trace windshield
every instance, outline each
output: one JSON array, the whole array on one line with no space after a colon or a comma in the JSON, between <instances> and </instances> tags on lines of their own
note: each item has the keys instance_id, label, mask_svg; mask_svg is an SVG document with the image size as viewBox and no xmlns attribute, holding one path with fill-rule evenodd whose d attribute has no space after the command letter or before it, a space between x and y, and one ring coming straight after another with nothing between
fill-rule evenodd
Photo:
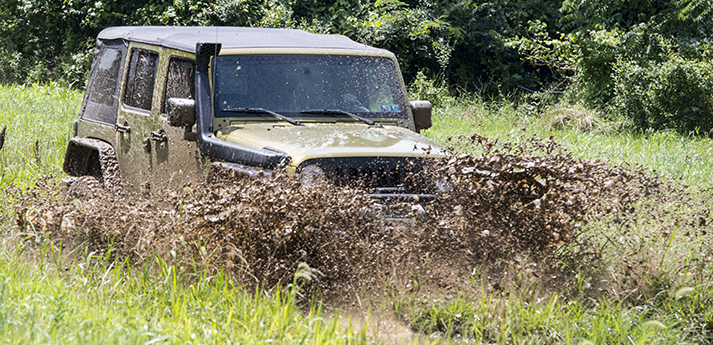
<instances>
[{"instance_id":1,"label":"windshield","mask_svg":"<svg viewBox=\"0 0 713 345\"><path fill-rule=\"evenodd\" d=\"M382 118L407 118L400 81L393 61L387 58L339 55L234 55L215 57L214 91L215 117L258 117L262 114L235 112L236 108L261 108L289 116L312 117L324 117L324 115L301 113L301 111L319 109L336 109L358 114L363 117Z\"/></svg>"}]
</instances>

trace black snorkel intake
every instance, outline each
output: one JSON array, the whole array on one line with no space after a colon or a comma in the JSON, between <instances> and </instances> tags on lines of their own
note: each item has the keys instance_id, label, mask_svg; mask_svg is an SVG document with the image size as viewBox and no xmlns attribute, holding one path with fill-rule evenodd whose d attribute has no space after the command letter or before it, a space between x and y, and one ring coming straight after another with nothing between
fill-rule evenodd
<instances>
[{"instance_id":1,"label":"black snorkel intake","mask_svg":"<svg viewBox=\"0 0 713 345\"><path fill-rule=\"evenodd\" d=\"M196 71L195 75L196 99L196 120L197 142L200 152L204 155L231 162L263 167L268 168L283 168L291 162L291 158L284 152L267 147L258 150L230 143L216 138L212 130L212 95L210 83L209 66L212 58L219 55L221 48L221 43L210 43L198 42L196 46Z\"/></svg>"}]
</instances>

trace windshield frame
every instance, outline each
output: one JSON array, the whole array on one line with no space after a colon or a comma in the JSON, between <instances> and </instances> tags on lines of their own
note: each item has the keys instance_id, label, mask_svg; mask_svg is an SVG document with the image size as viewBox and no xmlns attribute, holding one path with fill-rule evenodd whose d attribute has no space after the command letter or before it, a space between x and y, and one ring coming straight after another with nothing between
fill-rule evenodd
<instances>
[{"instance_id":1,"label":"windshield frame","mask_svg":"<svg viewBox=\"0 0 713 345\"><path fill-rule=\"evenodd\" d=\"M222 75L221 66L229 65L240 59L253 60L263 58L269 58L279 61L281 56L285 59L302 59L306 61L341 61L353 64L360 63L375 65L387 69L387 75L392 75L392 78L382 78L384 82L388 83L389 91L393 103L399 110L362 112L326 106L320 109L332 108L357 114L362 117L370 119L380 119L401 121L409 119L408 103L402 77L395 57L381 54L355 54L351 52L321 53L289 52L278 51L274 52L263 52L222 55L213 58L211 77L212 81L211 100L214 119L223 123L226 119L242 121L279 121L275 119L267 118L263 115L252 113L244 113L229 111L222 111L226 108L225 104L219 104L221 100L221 81ZM332 122L336 118L319 114L302 113L301 110L311 110L316 108L311 107L303 109L293 109L296 111L290 111L270 109L283 115L309 122ZM343 120L354 121L345 115Z\"/></svg>"}]
</instances>

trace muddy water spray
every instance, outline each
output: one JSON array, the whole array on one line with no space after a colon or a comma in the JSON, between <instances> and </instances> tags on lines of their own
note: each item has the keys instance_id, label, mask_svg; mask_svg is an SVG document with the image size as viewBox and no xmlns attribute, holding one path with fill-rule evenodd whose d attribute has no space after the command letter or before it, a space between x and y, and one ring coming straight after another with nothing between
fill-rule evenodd
<instances>
[{"instance_id":1,"label":"muddy water spray","mask_svg":"<svg viewBox=\"0 0 713 345\"><path fill-rule=\"evenodd\" d=\"M317 286L338 294L343 288L360 289L382 286L385 281L414 281L414 274L426 274L419 283L447 287L484 263L525 255L541 262L559 256L595 258L600 249L591 237L582 238L583 229L593 222L609 219L618 224L638 222L631 215L635 205L645 198L661 198L672 192L657 179L635 170L610 167L604 164L574 158L551 140L527 139L516 145L492 143L478 136L464 139L472 145L480 145L486 150L483 156L460 155L431 167L432 176L442 176L451 189L434 201L404 200L389 207L411 214L417 221L409 227L384 227L378 218L369 216L377 201L367 198L364 190L326 186L318 191L305 189L294 176L278 176L274 179L236 180L213 178L213 182L141 197L110 193L96 187L76 200L58 201L40 196L47 192L36 190L19 195L20 201L17 206L17 226L49 234L51 239L64 241L65 245L83 244L91 251L105 251L111 243L115 257L140 264L156 255L166 258L176 255L212 269L224 268L243 284L273 284L290 280L299 262L305 262L322 274Z\"/></svg>"}]
</instances>

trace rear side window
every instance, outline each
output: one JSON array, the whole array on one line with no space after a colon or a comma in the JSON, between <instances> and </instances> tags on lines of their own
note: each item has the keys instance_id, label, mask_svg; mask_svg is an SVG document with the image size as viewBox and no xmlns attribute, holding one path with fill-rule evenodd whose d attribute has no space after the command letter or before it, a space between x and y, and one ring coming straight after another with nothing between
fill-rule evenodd
<instances>
[{"instance_id":1,"label":"rear side window","mask_svg":"<svg viewBox=\"0 0 713 345\"><path fill-rule=\"evenodd\" d=\"M161 111L164 115L167 111L167 103L169 98L180 98L195 99L195 61L183 58L172 57L169 62L166 81L164 99Z\"/></svg>"},{"instance_id":2,"label":"rear side window","mask_svg":"<svg viewBox=\"0 0 713 345\"><path fill-rule=\"evenodd\" d=\"M116 114L117 101L118 95L118 85L123 64L123 59L125 48L122 41L110 41L106 42L98 42L102 45L100 51L97 55L88 87L89 92L82 118L107 123L114 123Z\"/></svg>"},{"instance_id":3,"label":"rear side window","mask_svg":"<svg viewBox=\"0 0 713 345\"><path fill-rule=\"evenodd\" d=\"M124 100L124 104L140 109L150 111L151 107L158 59L158 53L141 49L132 49L128 77L125 87Z\"/></svg>"}]
</instances>

